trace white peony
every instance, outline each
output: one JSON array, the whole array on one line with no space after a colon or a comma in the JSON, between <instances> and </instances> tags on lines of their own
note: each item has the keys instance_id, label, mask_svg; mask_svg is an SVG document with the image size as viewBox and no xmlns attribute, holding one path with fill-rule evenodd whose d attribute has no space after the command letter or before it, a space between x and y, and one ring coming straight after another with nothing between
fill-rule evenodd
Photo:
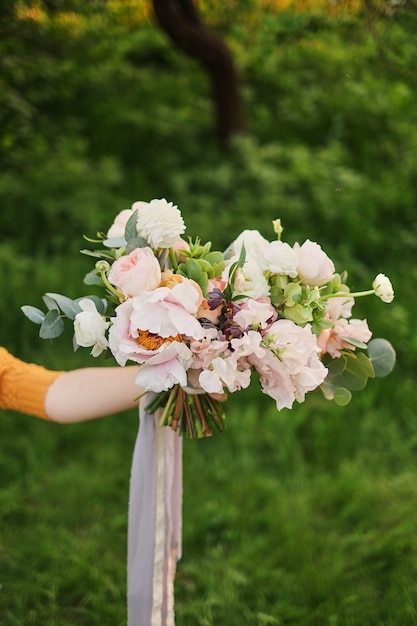
<instances>
[{"instance_id":1,"label":"white peony","mask_svg":"<svg viewBox=\"0 0 417 626\"><path fill-rule=\"evenodd\" d=\"M374 290L376 295L384 302L389 303L393 301L394 297L394 291L391 283L388 277L385 274L381 273L376 276L376 277L372 284Z\"/></svg>"},{"instance_id":2,"label":"white peony","mask_svg":"<svg viewBox=\"0 0 417 626\"><path fill-rule=\"evenodd\" d=\"M92 347L91 355L95 357L99 356L108 347L108 343L105 334L109 326L109 322L107 322L97 310L96 306L92 300L85 298L79 302L82 311L75 316L74 323L74 334L76 345L83 347Z\"/></svg>"},{"instance_id":3,"label":"white peony","mask_svg":"<svg viewBox=\"0 0 417 626\"><path fill-rule=\"evenodd\" d=\"M177 241L181 234L185 233L185 225L181 213L177 207L165 199L154 199L138 211L137 226L138 234L146 240L153 249L172 247Z\"/></svg>"}]
</instances>

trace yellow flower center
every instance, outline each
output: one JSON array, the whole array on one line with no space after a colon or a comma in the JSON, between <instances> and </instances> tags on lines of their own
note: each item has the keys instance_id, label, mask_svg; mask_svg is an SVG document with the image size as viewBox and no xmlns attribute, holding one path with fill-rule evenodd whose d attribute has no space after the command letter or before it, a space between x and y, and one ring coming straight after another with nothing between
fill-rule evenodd
<instances>
[{"instance_id":1,"label":"yellow flower center","mask_svg":"<svg viewBox=\"0 0 417 626\"><path fill-rule=\"evenodd\" d=\"M179 333L175 336L162 337L159 335L151 332L147 330L138 329L138 335L137 340L138 344L144 347L148 350L152 350L153 351L159 349L163 344L167 343L171 343L175 341L182 342L182 337Z\"/></svg>"}]
</instances>

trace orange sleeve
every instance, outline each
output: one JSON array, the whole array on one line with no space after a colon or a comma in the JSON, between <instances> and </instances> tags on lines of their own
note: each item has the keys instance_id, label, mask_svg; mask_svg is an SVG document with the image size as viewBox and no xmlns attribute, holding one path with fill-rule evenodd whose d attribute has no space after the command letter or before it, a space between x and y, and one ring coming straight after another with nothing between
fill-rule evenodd
<instances>
[{"instance_id":1,"label":"orange sleeve","mask_svg":"<svg viewBox=\"0 0 417 626\"><path fill-rule=\"evenodd\" d=\"M49 419L45 411L45 397L47 389L52 382L61 372L48 370L41 366L34 364L24 362L13 356L5 349L0 346L0 407L4 409L9 409L29 414L45 419Z\"/></svg>"}]
</instances>

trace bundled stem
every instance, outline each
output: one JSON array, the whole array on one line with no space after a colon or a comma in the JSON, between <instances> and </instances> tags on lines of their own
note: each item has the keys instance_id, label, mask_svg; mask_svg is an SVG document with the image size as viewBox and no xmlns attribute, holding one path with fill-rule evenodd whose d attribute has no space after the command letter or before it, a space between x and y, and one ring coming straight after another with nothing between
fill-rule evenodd
<instances>
[{"instance_id":1,"label":"bundled stem","mask_svg":"<svg viewBox=\"0 0 417 626\"><path fill-rule=\"evenodd\" d=\"M161 425L170 427L181 435L185 434L188 438L201 438L213 435L214 427L221 432L224 429L226 416L220 403L216 400L206 393L198 394L192 394L188 393L180 386L176 384L171 390L157 394L149 403L146 407L147 413L154 413L158 410L163 408L160 421Z\"/></svg>"}]
</instances>

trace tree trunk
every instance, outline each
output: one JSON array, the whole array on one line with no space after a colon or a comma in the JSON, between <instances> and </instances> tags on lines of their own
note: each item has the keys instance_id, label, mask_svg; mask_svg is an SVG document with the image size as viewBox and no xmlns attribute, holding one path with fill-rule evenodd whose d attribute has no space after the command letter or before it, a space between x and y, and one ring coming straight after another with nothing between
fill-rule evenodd
<instances>
[{"instance_id":1,"label":"tree trunk","mask_svg":"<svg viewBox=\"0 0 417 626\"><path fill-rule=\"evenodd\" d=\"M213 91L213 96L216 107L216 128L219 139L225 144L235 134L244 132L245 128L243 109L238 80L231 53L222 40L211 32L202 21L192 0L153 0L154 11L160 26L177 46L190 57L198 60L205 68L210 75Z\"/></svg>"}]
</instances>

